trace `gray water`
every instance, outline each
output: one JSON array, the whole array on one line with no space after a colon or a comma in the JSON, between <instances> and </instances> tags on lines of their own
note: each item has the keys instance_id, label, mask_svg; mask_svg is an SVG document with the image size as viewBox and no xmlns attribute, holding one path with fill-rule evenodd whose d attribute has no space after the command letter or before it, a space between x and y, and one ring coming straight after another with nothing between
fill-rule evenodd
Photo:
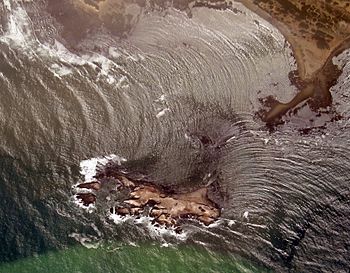
<instances>
[{"instance_id":1,"label":"gray water","mask_svg":"<svg viewBox=\"0 0 350 273\"><path fill-rule=\"evenodd\" d=\"M190 13L173 8L157 8L132 6L137 15L130 20L131 27L120 36L108 30L86 26L92 30L82 39L72 39L65 31L69 22L65 25L53 16L54 2L2 1L0 5L2 27L0 31L0 140L1 163L0 190L0 232L1 236L0 263L4 264L47 252L81 244L103 249L103 242L110 241L120 242L124 245L136 245L149 241L180 248L184 245L204 247L207 252L216 251L232 257L241 257L263 267L279 272L349 272L349 233L350 229L349 178L349 80L350 66L346 53L337 59L345 66L343 74L333 89L333 110L342 115L342 119L331 122L310 112L307 106L271 132L255 114L262 107L259 100L271 94L281 101L289 101L298 90L290 84L288 73L296 68L289 46L275 28L237 3L229 10L219 10L202 7L193 8ZM79 172L80 161L115 154L126 159L159 183L184 189L203 185L202 176L216 172L220 181L218 200L223 208L221 219L214 226L206 227L192 221L183 222L184 235L179 237L168 233L156 232L147 222L137 223L133 220L113 222L102 205L89 212L75 205L72 187L84 179ZM190 135L204 135L223 145L219 152L205 149ZM321 126L325 127L302 134L302 129Z\"/></svg>"}]
</instances>

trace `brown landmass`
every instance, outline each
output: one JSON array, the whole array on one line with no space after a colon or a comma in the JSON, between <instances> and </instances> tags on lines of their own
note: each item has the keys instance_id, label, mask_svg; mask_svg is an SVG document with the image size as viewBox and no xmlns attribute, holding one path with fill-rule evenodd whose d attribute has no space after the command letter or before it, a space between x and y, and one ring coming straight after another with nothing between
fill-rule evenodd
<instances>
[{"instance_id":1,"label":"brown landmass","mask_svg":"<svg viewBox=\"0 0 350 273\"><path fill-rule=\"evenodd\" d=\"M190 15L190 8L197 6L204 6L217 9L224 9L229 7L229 2L218 0L197 1L189 0L134 0L63 0L59 1L55 0L48 0L47 10L59 23L62 27L61 35L65 41L67 46L73 49L89 35L92 31L101 30L103 29L117 37L125 38L130 33L144 11L155 10L163 10L169 7L173 7L180 10L187 11Z\"/></svg>"},{"instance_id":2,"label":"brown landmass","mask_svg":"<svg viewBox=\"0 0 350 273\"><path fill-rule=\"evenodd\" d=\"M262 115L263 120L269 123L273 123L277 120L284 114L295 107L302 102L308 100L311 109L315 111L322 108L332 105L332 97L329 90L336 82L341 72L332 62L332 58L339 54L350 46L350 1L342 0L317 1L312 0L238 0L248 8L278 28L290 44L297 62L298 70L296 76L292 78L292 82L301 90L290 102L285 103L269 100L270 110Z\"/></svg>"},{"instance_id":3,"label":"brown landmass","mask_svg":"<svg viewBox=\"0 0 350 273\"><path fill-rule=\"evenodd\" d=\"M129 34L133 27L137 22L146 3L146 0L63 0L59 1L55 0L48 0L47 10L60 24L62 26L61 35L65 41L66 45L72 49L74 48L94 31L100 31L104 30L118 37L125 37Z\"/></svg>"},{"instance_id":4,"label":"brown landmass","mask_svg":"<svg viewBox=\"0 0 350 273\"><path fill-rule=\"evenodd\" d=\"M300 91L290 102L281 102L268 98L267 110L260 111L259 115L265 122L273 124L279 121L282 115L294 108L302 102L307 101L313 111L332 105L332 97L329 91L330 87L335 83L341 72L332 62L332 58L350 46L350 0L331 0L327 1L307 0L237 0L249 9L271 23L279 29L291 46L297 62L297 72L291 75L292 83L296 85ZM88 35L91 30L98 28L104 28L119 37L124 37L132 30L143 10L152 9L165 9L170 6L187 12L191 17L191 9L195 7L205 7L217 9L232 9L232 1L216 0L149 0L66 0L60 1L48 0L48 10L63 26L62 36L73 48Z\"/></svg>"},{"instance_id":5,"label":"brown landmass","mask_svg":"<svg viewBox=\"0 0 350 273\"><path fill-rule=\"evenodd\" d=\"M341 72L332 62L332 58L339 54L350 46L350 1L344 0L315 1L311 0L239 0L245 6L278 28L290 44L297 62L298 71L290 76L291 80L300 90L296 96L289 102L280 102L271 97L265 98L265 104L269 107L267 111L260 112L261 118L269 124L276 124L284 114L293 109L303 102L307 102L312 110L316 112L332 105L332 97L329 88L335 84ZM208 198L208 188L202 188L186 193L174 193L147 181L133 179L122 173L109 176L119 189L128 191L127 199L119 207L111 208L111 212L123 215L137 215L149 208L149 213L156 223L168 226L177 226L180 218L194 217L205 224L213 223L220 215L220 210L217 205ZM137 7L143 7L147 4L145 0L74 0L68 1L71 6L57 5L55 0L49 0L52 13L63 24L65 29L64 34L67 39L78 40L88 33L89 28L98 25L104 25L119 35L128 31L139 14ZM205 1L190 1L186 0L170 1L155 0L148 2L155 7L163 7L172 6L186 11L190 8L204 6L217 9L223 9L230 8L230 2L213 0ZM77 197L86 206L96 202L96 193L103 188L103 177L98 177L95 182L80 184L78 188L84 188L94 191L87 193L77 193ZM130 13L125 18L125 11L129 8Z\"/></svg>"},{"instance_id":6,"label":"brown landmass","mask_svg":"<svg viewBox=\"0 0 350 273\"><path fill-rule=\"evenodd\" d=\"M89 189L94 192L82 192L75 195L85 207L95 203L97 198L95 193L102 189L104 184L108 179L108 183L115 183L115 188L119 191L128 191L127 196L120 206L111 208L111 213L116 213L120 215L139 215L145 212L145 208L149 209L148 215L154 218L154 222L167 227L178 227L178 220L182 218L194 218L207 225L213 223L220 215L220 210L217 205L208 198L208 189L205 187L192 191L184 193L175 193L147 181L142 181L134 180L124 174L113 171L113 174L101 175L93 182L79 184L77 187L81 189Z\"/></svg>"}]
</instances>

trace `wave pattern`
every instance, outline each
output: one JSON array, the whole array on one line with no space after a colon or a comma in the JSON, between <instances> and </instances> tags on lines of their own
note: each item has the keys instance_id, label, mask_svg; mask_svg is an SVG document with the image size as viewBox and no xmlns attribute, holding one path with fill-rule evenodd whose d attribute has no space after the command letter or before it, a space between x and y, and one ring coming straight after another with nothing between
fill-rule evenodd
<instances>
[{"instance_id":1,"label":"wave pattern","mask_svg":"<svg viewBox=\"0 0 350 273\"><path fill-rule=\"evenodd\" d=\"M117 226L106 220L104 214L86 213L68 205L71 194L70 187L79 180L78 163L83 159L116 153L126 158L159 183L181 187L193 187L203 182L191 180L199 173L200 177L216 171L221 182L223 217L219 224L208 228L193 223L186 224L184 230L192 234L190 241L206 245L210 249L222 249L248 257L278 271L340 271L348 265L346 241L349 233L348 215L349 209L349 164L348 95L348 69L346 68L334 91L336 106L344 119L328 124L323 131L302 135L296 129L300 123L292 123L271 134L253 114L260 109L259 99L273 94L280 101L288 101L296 91L289 83L288 74L295 66L290 50L277 30L239 4L234 3L235 10L220 11L203 7L192 9L190 19L186 13L170 8L165 11L152 11L142 15L128 38L121 41L104 33L92 33L84 42L85 51L77 52L67 49L59 38L60 31L59 24L45 12L45 2L7 1L3 0L0 10L7 19L3 24L0 40L0 83L2 99L0 103L1 147L2 158L13 158L7 169L18 173L17 183L22 183L21 188L12 193L14 203L20 208L24 202L32 204L26 212L41 219L47 218L46 225L40 220L27 220L38 230L28 235L34 237L38 232L45 243L41 248L58 247L68 243L70 238L62 238L62 230L67 231L66 221L76 231L83 227L82 234L100 239L113 237L130 242L139 237L146 239L154 236L145 232L143 225L130 226L127 222ZM219 152L202 147L195 135L206 135L218 143L224 143ZM4 169L1 182L10 195L12 179ZM24 248L14 254L18 257L30 254L31 245L18 241ZM30 192L24 201L19 197L26 189ZM16 238L14 234L6 239L9 245ZM173 240L163 237L158 240ZM340 59L347 61L347 55Z\"/></svg>"}]
</instances>

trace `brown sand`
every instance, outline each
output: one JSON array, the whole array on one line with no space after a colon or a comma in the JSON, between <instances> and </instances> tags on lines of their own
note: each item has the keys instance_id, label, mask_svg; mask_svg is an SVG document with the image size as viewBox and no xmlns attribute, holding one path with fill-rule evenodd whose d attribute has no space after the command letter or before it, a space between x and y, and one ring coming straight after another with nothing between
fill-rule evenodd
<instances>
[{"instance_id":1,"label":"brown sand","mask_svg":"<svg viewBox=\"0 0 350 273\"><path fill-rule=\"evenodd\" d=\"M245 6L277 27L292 46L298 65L299 76L304 80L311 79L318 70L322 68L333 51L341 45L350 35L350 1L337 1L291 0L238 0Z\"/></svg>"},{"instance_id":2,"label":"brown sand","mask_svg":"<svg viewBox=\"0 0 350 273\"><path fill-rule=\"evenodd\" d=\"M332 63L331 58L350 46L350 0L241 0L237 0L249 9L271 23L278 28L291 45L297 62L298 70L292 81L301 91L289 102L284 103L276 101L270 105L271 107L266 113L260 112L262 119L268 123L273 123L279 120L283 114L294 108L303 101L311 102L311 108L316 111L320 108L331 105L332 99L329 89L336 81L340 72ZM153 0L149 1L143 0L62 0L64 1L49 0L48 10L63 26L63 37L72 48L86 37L91 29L106 28L112 33L120 37L127 35L132 30L144 8L164 9L170 6L186 11L191 16L191 8L203 6L216 9L223 9L230 8L230 1L216 0Z\"/></svg>"},{"instance_id":3,"label":"brown sand","mask_svg":"<svg viewBox=\"0 0 350 273\"><path fill-rule=\"evenodd\" d=\"M292 109L302 102L309 99L311 109L317 111L317 109L331 105L332 99L329 89L336 81L340 74L339 70L332 62L332 58L339 54L350 46L350 1L332 0L328 1L300 0L238 0L248 8L278 28L291 45L298 65L298 82L303 83L297 87L301 90L289 103L283 103L276 101L271 105L271 109L261 118L267 122L273 122L280 118L283 114Z\"/></svg>"}]
</instances>

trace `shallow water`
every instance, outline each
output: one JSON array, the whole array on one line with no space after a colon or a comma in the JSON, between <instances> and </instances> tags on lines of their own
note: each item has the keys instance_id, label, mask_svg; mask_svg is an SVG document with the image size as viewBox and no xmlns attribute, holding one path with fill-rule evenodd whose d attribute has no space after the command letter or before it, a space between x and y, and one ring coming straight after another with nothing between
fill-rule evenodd
<instances>
[{"instance_id":1,"label":"shallow water","mask_svg":"<svg viewBox=\"0 0 350 273\"><path fill-rule=\"evenodd\" d=\"M28 272L43 272L61 260L67 266L59 272L84 272L93 267L95 259L104 261L107 267L116 265L102 255L108 252L107 241L118 242L125 247L150 241L156 244L173 244L167 255L157 247L143 247L122 257L116 254L115 259L131 259L123 266L132 267L134 258L152 251L152 259L164 261L171 273L173 251L179 256L180 272L192 272L199 264L195 259L193 264L180 257L203 257L199 261L206 263L207 257L223 266L221 272L232 272L242 258L253 273L259 267L279 272L348 272L349 266L349 134L349 57L345 53L337 59L346 66L333 92L333 109L343 117L333 122L315 114L306 105L294 115L285 117L285 123L271 133L255 114L262 106L258 100L272 94L280 101L289 101L297 92L288 79L288 73L296 68L288 44L275 28L236 2L232 10L219 10L202 7L192 8L191 14L171 8L162 9L140 8L127 38L94 29L81 41L68 39L59 21L52 17L44 1L4 1L0 5L2 27L0 41L0 132L1 136L0 217L1 242L0 260L7 273L32 267ZM203 185L205 175L216 173L220 181L220 202L223 207L222 218L217 224L207 227L192 221L183 222L183 234L177 235L169 231L155 229L146 219L111 219L108 214L108 202L101 202L88 212L75 204L72 187L85 179L80 173L80 162L113 154L125 158L134 168L147 174L157 183L185 189ZM206 148L191 135L206 135L216 143L225 142L221 150ZM78 246L97 247L96 255ZM301 133L304 128L321 127L306 134ZM44 252L67 249L52 256ZM134 273L144 267L135 262ZM99 260L99 271L105 271L104 264ZM78 262L87 259L88 265ZM212 267L215 273L219 267Z\"/></svg>"},{"instance_id":2,"label":"shallow water","mask_svg":"<svg viewBox=\"0 0 350 273\"><path fill-rule=\"evenodd\" d=\"M165 245L160 246L156 245L147 244L139 246L134 245L126 246L108 244L95 249L90 249L82 247L75 247L67 250L56 252L49 252L44 255L29 259L25 259L0 266L0 270L6 272L21 272L25 273L38 272L50 272L54 273L69 272L103 272L195 272L201 271L210 272L269 272L261 268L256 267L244 261L223 253L208 252L201 247L187 246L174 247Z\"/></svg>"}]
</instances>

